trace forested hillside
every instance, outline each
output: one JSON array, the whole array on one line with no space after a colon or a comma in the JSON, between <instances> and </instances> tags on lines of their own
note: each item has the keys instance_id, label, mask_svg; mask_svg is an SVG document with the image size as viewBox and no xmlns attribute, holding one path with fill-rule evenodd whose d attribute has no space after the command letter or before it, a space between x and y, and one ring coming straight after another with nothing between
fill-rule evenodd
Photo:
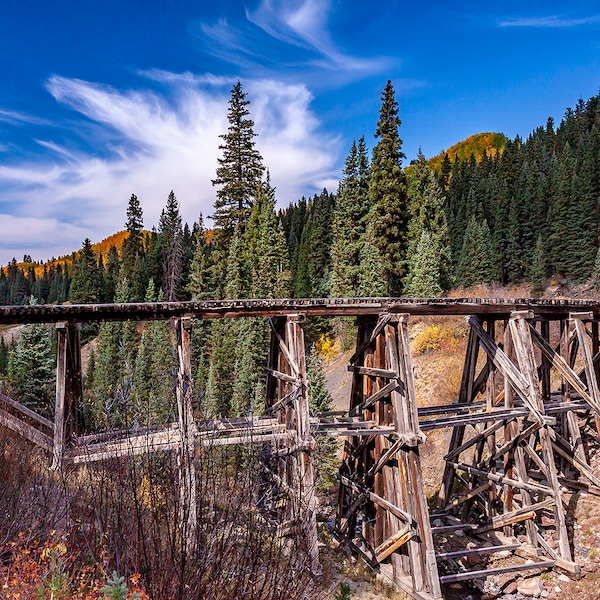
<instances>
[{"instance_id":1,"label":"forested hillside","mask_svg":"<svg viewBox=\"0 0 600 600\"><path fill-rule=\"evenodd\" d=\"M194 225L183 224L175 192L169 194L157 227L144 231L142 204L133 193L126 208L125 235L95 251L89 239L70 259L41 265L12 263L0 272L0 303L20 304L33 297L39 302L124 302L213 298L361 296L440 296L454 287L496 282L506 284L531 281L535 292L541 291L545 278L555 274L579 283L593 276L600 222L600 95L576 104L556 127L551 118L527 137L508 140L500 134L475 135L440 158L429 161L420 153L408 169L404 167L399 113L391 81L382 92L380 112L371 153L363 135L351 145L338 189L301 199L277 213L276 193L257 147L249 100L239 82L232 88L228 114L229 129L222 135L221 156L213 183L216 193L211 232L206 231L201 214ZM258 406L263 395L261 367L268 339L267 323L258 319L200 324L195 328L195 379L207 412L238 415ZM174 368L174 356L155 351L170 333L156 325L140 331L129 325L106 324L83 333L86 340L98 336L96 352L92 354L87 386L99 416L119 393L141 398L158 397L171 390L145 390L154 368L164 375ZM0 374L10 371L10 349L2 342L0 349ZM151 412L127 415L128 419L149 421L164 417ZM330 324L318 323L308 329L313 339Z\"/></svg>"}]
</instances>

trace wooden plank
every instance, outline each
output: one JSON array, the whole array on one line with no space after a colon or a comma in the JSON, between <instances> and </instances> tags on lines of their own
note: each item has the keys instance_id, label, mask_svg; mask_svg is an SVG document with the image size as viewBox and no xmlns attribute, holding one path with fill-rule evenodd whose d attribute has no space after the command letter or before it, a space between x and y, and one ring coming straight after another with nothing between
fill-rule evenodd
<instances>
[{"instance_id":1,"label":"wooden plank","mask_svg":"<svg viewBox=\"0 0 600 600\"><path fill-rule=\"evenodd\" d=\"M481 477L486 478L497 483L501 483L513 487L532 492L538 492L545 495L554 496L554 491L549 487L508 478L504 476L490 473L461 463L454 463L450 461L454 468L475 474Z\"/></svg>"},{"instance_id":2,"label":"wooden plank","mask_svg":"<svg viewBox=\"0 0 600 600\"><path fill-rule=\"evenodd\" d=\"M596 376L592 353L586 333L585 326L581 320L572 316L572 320L575 325L581 351L588 388L591 401L590 405L595 413L596 421L596 427L600 436L600 390Z\"/></svg>"},{"instance_id":3,"label":"wooden plank","mask_svg":"<svg viewBox=\"0 0 600 600\"><path fill-rule=\"evenodd\" d=\"M458 551L436 553L436 558L439 560L459 559L468 556L479 556L493 554L499 552L513 551L521 546L520 542L519 544L511 544L492 546L488 546L479 548L467 549L462 549Z\"/></svg>"},{"instance_id":4,"label":"wooden plank","mask_svg":"<svg viewBox=\"0 0 600 600\"><path fill-rule=\"evenodd\" d=\"M441 598L442 594L435 555L435 548L431 530L429 510L422 473L418 446L407 450L408 468L413 485L415 515L417 522L417 531L420 538L420 544L419 549L426 575L426 591L431 592L434 597ZM410 347L410 343L406 315L397 325L397 338L400 373L401 377L406 383L406 391L408 403L408 426L411 433L421 436L418 416L417 401L414 382L414 367Z\"/></svg>"},{"instance_id":5,"label":"wooden plank","mask_svg":"<svg viewBox=\"0 0 600 600\"><path fill-rule=\"evenodd\" d=\"M284 340L278 331L274 321L271 317L269 323L273 334L278 341L280 349L286 358L289 365L291 369L297 377L300 373L299 366L297 365L288 348Z\"/></svg>"},{"instance_id":6,"label":"wooden plank","mask_svg":"<svg viewBox=\"0 0 600 600\"><path fill-rule=\"evenodd\" d=\"M349 487L357 492L365 495L372 502L383 508L398 518L407 523L412 525L414 521L411 515L388 501L346 477L342 475L338 475L338 480L345 486Z\"/></svg>"},{"instance_id":7,"label":"wooden plank","mask_svg":"<svg viewBox=\"0 0 600 600\"><path fill-rule=\"evenodd\" d=\"M350 416L354 416L360 414L360 412L370 407L378 401L390 395L390 393L400 389L403 385L401 381L392 381L366 399L365 401L351 409Z\"/></svg>"},{"instance_id":8,"label":"wooden plank","mask_svg":"<svg viewBox=\"0 0 600 600\"><path fill-rule=\"evenodd\" d=\"M503 420L498 420L498 421L480 433L470 439L444 456L444 460L449 461L447 460L454 461L460 454L474 445L485 439L490 435L504 426L506 422Z\"/></svg>"},{"instance_id":9,"label":"wooden plank","mask_svg":"<svg viewBox=\"0 0 600 600\"><path fill-rule=\"evenodd\" d=\"M442 584L446 584L475 579L484 579L489 576L493 575L525 571L534 571L552 569L555 565L557 561L551 560L532 563L489 569L470 571L462 573L447 575L440 577Z\"/></svg>"},{"instance_id":10,"label":"wooden plank","mask_svg":"<svg viewBox=\"0 0 600 600\"><path fill-rule=\"evenodd\" d=\"M41 425L53 431L54 427L54 423L30 409L26 406L14 400L8 396L4 394L0 393L0 400L12 408L13 408L21 413L26 416L37 422Z\"/></svg>"},{"instance_id":11,"label":"wooden plank","mask_svg":"<svg viewBox=\"0 0 600 600\"><path fill-rule=\"evenodd\" d=\"M575 371L573 371L563 357L552 349L550 345L544 339L535 329L531 324L530 329L532 339L541 351L545 358L551 362L552 366L556 369L591 406L594 402L590 396L587 387L580 378Z\"/></svg>"},{"instance_id":12,"label":"wooden plank","mask_svg":"<svg viewBox=\"0 0 600 600\"><path fill-rule=\"evenodd\" d=\"M533 417L539 422L543 422L543 417L536 405L532 402L531 395L530 384L491 337L484 330L476 317L470 317L469 322L478 335L483 349L499 371L509 380L512 386L531 412ZM512 320L508 323L515 323Z\"/></svg>"},{"instance_id":13,"label":"wooden plank","mask_svg":"<svg viewBox=\"0 0 600 600\"><path fill-rule=\"evenodd\" d=\"M386 450L382 456L378 459L377 463L372 466L366 473L365 480L372 477L382 469L384 465L393 458L397 451L399 450L403 443L401 439L397 439L391 447Z\"/></svg>"},{"instance_id":14,"label":"wooden plank","mask_svg":"<svg viewBox=\"0 0 600 600\"><path fill-rule=\"evenodd\" d=\"M57 327L57 355L56 378L55 416L54 431L53 458L51 469L55 470L61 467L64 451L66 431L66 417L65 413L66 405L66 387L67 365L67 332L65 323Z\"/></svg>"},{"instance_id":15,"label":"wooden plank","mask_svg":"<svg viewBox=\"0 0 600 600\"><path fill-rule=\"evenodd\" d=\"M12 415L4 410L0 409L0 424L10 429L46 450L51 452L53 447L53 439L44 434L34 427Z\"/></svg>"},{"instance_id":16,"label":"wooden plank","mask_svg":"<svg viewBox=\"0 0 600 600\"><path fill-rule=\"evenodd\" d=\"M385 311L392 313L407 313L413 315L492 315L503 318L516 310L533 310L536 315L555 319L568 316L569 312L581 310L592 311L595 317L600 316L600 305L599 301L541 299L449 298L410 299L402 298L333 298L285 299L242 299L172 302L71 305L0 306L0 324L53 323L64 321L79 322L99 322L135 320L160 320L185 316L196 318L277 317L301 312L308 315L323 316L376 316Z\"/></svg>"},{"instance_id":17,"label":"wooden plank","mask_svg":"<svg viewBox=\"0 0 600 600\"><path fill-rule=\"evenodd\" d=\"M541 427L538 433L549 487L553 490L555 499L553 507L561 559L570 560L572 559L560 486L557 473L553 448L547 427ZM544 404L540 395L539 384L532 342L531 329L525 320L516 320L510 319L511 331L520 366L530 386L532 402L540 412L544 413Z\"/></svg>"},{"instance_id":18,"label":"wooden plank","mask_svg":"<svg viewBox=\"0 0 600 600\"><path fill-rule=\"evenodd\" d=\"M416 532L407 525L375 549L375 562L380 563L382 562L403 545L413 538Z\"/></svg>"},{"instance_id":19,"label":"wooden plank","mask_svg":"<svg viewBox=\"0 0 600 600\"><path fill-rule=\"evenodd\" d=\"M384 369L369 367L348 365L347 370L350 372L362 375L366 375L372 377L378 377L390 379L395 379L399 376L396 372L388 369Z\"/></svg>"},{"instance_id":20,"label":"wooden plank","mask_svg":"<svg viewBox=\"0 0 600 600\"><path fill-rule=\"evenodd\" d=\"M504 527L508 525L512 525L535 517L537 511L547 508L552 508L554 504L554 497L544 501L526 506L510 512L495 516L489 522L477 527L474 531L477 534L483 533Z\"/></svg>"},{"instance_id":21,"label":"wooden plank","mask_svg":"<svg viewBox=\"0 0 600 600\"><path fill-rule=\"evenodd\" d=\"M295 384L299 385L299 380L297 376L292 376L282 372L269 368L265 368L266 372L277 379L284 381L288 383ZM275 410L272 406L271 409Z\"/></svg>"},{"instance_id":22,"label":"wooden plank","mask_svg":"<svg viewBox=\"0 0 600 600\"><path fill-rule=\"evenodd\" d=\"M378 320L369 337L358 346L355 352L349 360L350 364L354 365L359 358L361 358L365 350L374 342L376 338L390 320L392 316L388 313L383 313L379 315Z\"/></svg>"},{"instance_id":23,"label":"wooden plank","mask_svg":"<svg viewBox=\"0 0 600 600\"><path fill-rule=\"evenodd\" d=\"M575 454L566 451L558 444L553 442L552 445L555 452L556 452L571 464L578 470L595 486L600 487L600 479L594 475L592 470L587 463L582 462Z\"/></svg>"}]
</instances>

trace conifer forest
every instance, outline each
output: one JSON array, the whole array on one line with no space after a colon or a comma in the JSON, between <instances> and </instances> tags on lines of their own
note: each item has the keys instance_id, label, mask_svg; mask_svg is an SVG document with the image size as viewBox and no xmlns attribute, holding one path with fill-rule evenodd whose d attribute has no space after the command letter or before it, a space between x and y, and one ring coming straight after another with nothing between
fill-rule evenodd
<instances>
[{"instance_id":1,"label":"conifer forest","mask_svg":"<svg viewBox=\"0 0 600 600\"><path fill-rule=\"evenodd\" d=\"M118 303L250 298L441 297L454 290L482 284L531 284L532 295L541 295L551 278L577 283L600 282L600 94L567 109L560 124L550 118L525 137L486 136L493 141L478 148L464 143L460 150L428 158L420 152L412 161L403 154L399 106L391 80L383 88L378 119L371 133L358 132L348 151L339 187L298 199L282 209L259 147L250 100L239 81L232 88L227 112L228 128L220 137L218 166L213 181L215 199L212 215L199 215L196 223L182 223L175 182L157 224L144 223L143 200L134 193L123 199L124 232L94 246L89 238L71 255L34 263L28 255L0 269L0 305ZM80 336L87 349L84 377L85 423L90 432L151 426L174 421L177 356L170 323L157 321L140 324L131 321L84 325ZM265 393L265 361L269 347L269 325L265 317L196 321L192 333L192 369L194 384L194 409L205 418L238 417L262 413ZM56 331L44 325L27 325L16 339L0 335L0 390L47 418L53 418L56 357ZM317 353L311 350L323 334L337 327L342 334L353 326L344 319L310 318L306 325L310 401L313 411L329 410L331 402ZM241 476L246 458L241 450L227 466ZM163 594L155 584L155 598ZM159 458L150 467L158 470Z\"/></svg>"},{"instance_id":2,"label":"conifer forest","mask_svg":"<svg viewBox=\"0 0 600 600\"><path fill-rule=\"evenodd\" d=\"M216 193L211 230L206 229L202 215L191 225L182 223L177 196L171 191L156 226L145 230L142 203L133 193L126 206L125 234L116 245L94 247L88 238L74 254L41 264L14 260L0 271L0 304L43 303L91 303L233 298L390 296L438 297L454 288L486 283L513 284L532 282L534 294L539 293L548 277L554 276L578 283L594 277L600 220L600 94L567 109L558 126L550 119L525 138L497 136L486 148L463 145L460 152L427 159L421 153L408 164L402 148L400 115L393 86L389 80L381 94L381 106L370 153L364 134L351 144L338 190L326 190L277 210L277 191L271 186L268 168L258 151L250 102L239 81L232 89L228 108L228 129L221 137L219 165L213 183ZM197 330L196 382L209 410L219 414L243 415L263 395L259 364L264 358L267 335L266 324L250 322L202 324ZM145 396L149 370L173 368L159 339L169 334L156 324L140 333L127 326L108 324L84 333L87 339L99 336L87 378L88 389L98 407L111 400L117 391ZM0 341L0 373L19 387L19 351ZM313 337L326 325L319 321L312 327ZM230 362L234 360L238 377L232 381ZM159 396L166 390L152 390Z\"/></svg>"}]
</instances>

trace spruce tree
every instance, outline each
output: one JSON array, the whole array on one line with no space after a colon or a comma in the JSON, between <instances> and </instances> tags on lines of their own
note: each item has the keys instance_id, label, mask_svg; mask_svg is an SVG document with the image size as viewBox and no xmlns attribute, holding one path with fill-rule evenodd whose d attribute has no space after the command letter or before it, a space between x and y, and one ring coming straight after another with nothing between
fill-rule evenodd
<instances>
[{"instance_id":1,"label":"spruce tree","mask_svg":"<svg viewBox=\"0 0 600 600\"><path fill-rule=\"evenodd\" d=\"M10 391L14 398L46 418L52 418L54 411L55 387L56 376L55 365L55 355L53 351L52 336L46 325L38 324L33 324L25 327L15 347L10 353L7 368ZM33 296L29 303L37 304Z\"/></svg>"},{"instance_id":2,"label":"spruce tree","mask_svg":"<svg viewBox=\"0 0 600 600\"><path fill-rule=\"evenodd\" d=\"M182 280L182 272L184 252L183 245L183 235L182 222L179 209L179 204L173 190L168 195L166 207L162 210L159 221L158 241L160 249L160 260L162 275L162 287L165 293L166 301L171 302L179 299Z\"/></svg>"},{"instance_id":3,"label":"spruce tree","mask_svg":"<svg viewBox=\"0 0 600 600\"><path fill-rule=\"evenodd\" d=\"M410 182L410 206L411 218L409 226L408 270L407 283L413 279L417 268L420 272L419 277L422 281L424 274L423 269L426 265L423 261L423 252L430 252L430 258L436 257L431 266L431 273L438 277L436 285L418 286L422 289L430 289L434 296L439 295L442 291L450 288L452 283L452 264L449 232L445 209L445 197L432 169L426 163L423 154L419 151L417 161L413 168L413 172ZM416 291L415 285L411 285L411 292L405 291L407 295L414 295ZM425 232L427 233L427 240L422 239ZM415 256L419 251L422 256Z\"/></svg>"},{"instance_id":4,"label":"spruce tree","mask_svg":"<svg viewBox=\"0 0 600 600\"><path fill-rule=\"evenodd\" d=\"M196 230L195 239L194 252L190 267L190 272L189 281L186 289L192 300L197 300L209 297L210 288L209 273L209 265L208 246L206 242L206 232L201 213L199 219Z\"/></svg>"},{"instance_id":5,"label":"spruce tree","mask_svg":"<svg viewBox=\"0 0 600 600\"><path fill-rule=\"evenodd\" d=\"M120 262L118 252L115 245L111 245L107 256L105 273L103 298L105 302L110 303L115 301L116 290L120 269Z\"/></svg>"},{"instance_id":6,"label":"spruce tree","mask_svg":"<svg viewBox=\"0 0 600 600\"><path fill-rule=\"evenodd\" d=\"M5 342L4 337L0 336L0 378L6 375L8 367L8 357L9 353L8 350L8 346Z\"/></svg>"},{"instance_id":7,"label":"spruce tree","mask_svg":"<svg viewBox=\"0 0 600 600\"><path fill-rule=\"evenodd\" d=\"M215 211L212 217L217 228L222 229L231 234L238 225L243 229L248 219L258 185L261 181L264 170L262 158L255 146L254 122L249 117L250 113L248 107L250 103L243 91L240 80L232 87L228 111L228 120L229 124L227 133L220 136L224 143L219 146L224 155L217 160L219 165L216 172L216 178L211 182L216 186L220 186L215 203Z\"/></svg>"},{"instance_id":8,"label":"spruce tree","mask_svg":"<svg viewBox=\"0 0 600 600\"><path fill-rule=\"evenodd\" d=\"M467 227L464 238L458 268L458 276L460 284L466 287L484 283L491 283L497 280L497 274L493 257L493 250L491 236L487 221L479 222L476 217L472 216Z\"/></svg>"},{"instance_id":9,"label":"spruce tree","mask_svg":"<svg viewBox=\"0 0 600 600\"><path fill-rule=\"evenodd\" d=\"M406 176L401 167L402 161L405 156L401 149L402 145L398 130L401 124L398 114L398 108L393 87L389 79L382 95L382 105L375 135L378 141L373 150L369 188L371 207L369 218L370 225L370 243L377 248L383 262L384 281L388 295L398 295L402 287L402 278L406 270L406 255L408 243L407 234L409 215L408 209Z\"/></svg>"},{"instance_id":10,"label":"spruce tree","mask_svg":"<svg viewBox=\"0 0 600 600\"><path fill-rule=\"evenodd\" d=\"M387 295L388 287L385 278L383 260L376 245L371 242L372 236L368 227L365 237L365 240L360 253L360 261L361 267L359 285L359 295L365 297L382 297Z\"/></svg>"},{"instance_id":11,"label":"spruce tree","mask_svg":"<svg viewBox=\"0 0 600 600\"><path fill-rule=\"evenodd\" d=\"M312 414L329 411L332 410L333 401L330 393L327 387L325 375L323 369L323 363L316 350L314 344L307 358L307 371L309 407Z\"/></svg>"},{"instance_id":12,"label":"spruce tree","mask_svg":"<svg viewBox=\"0 0 600 600\"><path fill-rule=\"evenodd\" d=\"M410 255L409 266L409 272L404 292L406 296L413 297L438 297L442 295L443 289L440 283L442 279L442 259L438 249L435 244L429 231L425 229L422 233L414 252Z\"/></svg>"},{"instance_id":13,"label":"spruce tree","mask_svg":"<svg viewBox=\"0 0 600 600\"><path fill-rule=\"evenodd\" d=\"M357 144L353 142L346 162L344 173L344 177L340 183L333 217L331 257L332 265L332 287L331 294L335 297L355 296L358 294L360 278L360 252L363 245L366 228L366 222L369 211L368 180L368 160L366 156L366 148L363 136Z\"/></svg>"},{"instance_id":14,"label":"spruce tree","mask_svg":"<svg viewBox=\"0 0 600 600\"><path fill-rule=\"evenodd\" d=\"M259 188L243 240L243 250L249 281L250 295L255 298L287 297L289 293L289 266L287 250L282 226L275 212L275 195L267 177L266 183ZM260 318L240 319L235 354L235 369L236 377L233 385L232 414L243 415L250 409L255 412L262 407L265 391L264 387L265 383L262 368L266 361L269 344L269 329L266 319Z\"/></svg>"},{"instance_id":15,"label":"spruce tree","mask_svg":"<svg viewBox=\"0 0 600 600\"><path fill-rule=\"evenodd\" d=\"M594 267L591 278L592 283L597 290L600 290L600 248L597 249Z\"/></svg>"},{"instance_id":16,"label":"spruce tree","mask_svg":"<svg viewBox=\"0 0 600 600\"><path fill-rule=\"evenodd\" d=\"M546 252L543 241L542 236L539 234L536 244L533 256L531 271L532 293L537 296L544 291L543 283L546 276L547 265Z\"/></svg>"},{"instance_id":17,"label":"spruce tree","mask_svg":"<svg viewBox=\"0 0 600 600\"><path fill-rule=\"evenodd\" d=\"M73 304L96 303L100 302L102 295L102 289L101 280L95 255L92 249L92 245L90 239L86 238L81 249L75 258L73 266L73 276L70 288L69 299Z\"/></svg>"},{"instance_id":18,"label":"spruce tree","mask_svg":"<svg viewBox=\"0 0 600 600\"><path fill-rule=\"evenodd\" d=\"M126 224L127 236L123 242L122 253L122 259L124 270L124 274L130 284L132 301L142 301L144 292L143 283L142 263L144 256L143 223L143 214L141 206L136 195L132 194L129 200L127 211L127 219Z\"/></svg>"},{"instance_id":19,"label":"spruce tree","mask_svg":"<svg viewBox=\"0 0 600 600\"><path fill-rule=\"evenodd\" d=\"M131 404L133 408L131 421L142 425L161 424L166 422L174 417L174 404L177 364L175 350L170 336L168 323L163 321L153 321L145 323L136 358L131 399ZM162 301L161 293L157 296L152 279L148 285L145 297L146 302Z\"/></svg>"}]
</instances>

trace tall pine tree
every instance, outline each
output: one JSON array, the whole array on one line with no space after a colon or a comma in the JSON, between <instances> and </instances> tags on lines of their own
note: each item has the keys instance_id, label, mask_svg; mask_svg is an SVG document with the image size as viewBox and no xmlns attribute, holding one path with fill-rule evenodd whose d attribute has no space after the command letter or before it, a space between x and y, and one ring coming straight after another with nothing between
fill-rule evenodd
<instances>
[{"instance_id":1,"label":"tall pine tree","mask_svg":"<svg viewBox=\"0 0 600 600\"><path fill-rule=\"evenodd\" d=\"M407 231L409 218L406 177L401 165L405 156L401 148L403 144L398 131L401 124L398 114L398 108L392 83L389 79L382 94L382 105L375 135L378 141L373 150L369 188L371 207L369 218L371 226L369 230L371 236L370 243L376 247L383 262L384 283L388 295L398 295L402 288L402 279L406 271L406 255L408 243Z\"/></svg>"},{"instance_id":2,"label":"tall pine tree","mask_svg":"<svg viewBox=\"0 0 600 600\"><path fill-rule=\"evenodd\" d=\"M215 203L215 211L212 217L216 227L226 231L231 236L236 226L241 226L242 230L247 222L258 186L264 172L262 158L255 146L254 122L249 117L250 113L248 107L250 103L239 80L232 88L228 111L228 119L229 125L227 133L220 136L224 142L218 147L224 154L218 161L219 165L216 172L216 178L211 182L216 186L220 186Z\"/></svg>"}]
</instances>

